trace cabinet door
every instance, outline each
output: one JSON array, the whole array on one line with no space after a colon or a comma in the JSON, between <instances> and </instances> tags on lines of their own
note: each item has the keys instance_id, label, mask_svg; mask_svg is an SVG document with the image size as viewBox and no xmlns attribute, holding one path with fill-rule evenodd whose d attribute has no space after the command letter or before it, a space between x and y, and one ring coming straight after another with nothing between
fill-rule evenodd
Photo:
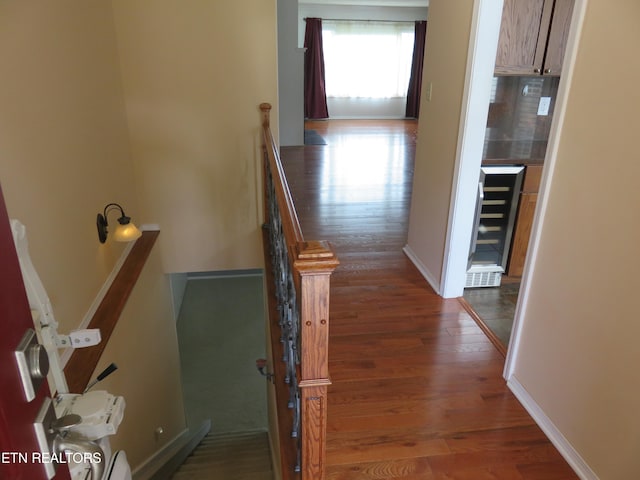
<instances>
[{"instance_id":1,"label":"cabinet door","mask_svg":"<svg viewBox=\"0 0 640 480\"><path fill-rule=\"evenodd\" d=\"M548 42L544 63L543 75L560 76L569 30L573 10L574 0L555 0L555 5L549 33Z\"/></svg>"},{"instance_id":2,"label":"cabinet door","mask_svg":"<svg viewBox=\"0 0 640 480\"><path fill-rule=\"evenodd\" d=\"M521 193L520 198L516 227L514 233L507 272L508 276L521 276L523 272L526 257L530 238L538 195L537 193Z\"/></svg>"},{"instance_id":3,"label":"cabinet door","mask_svg":"<svg viewBox=\"0 0 640 480\"><path fill-rule=\"evenodd\" d=\"M519 205L507 272L508 276L521 276L523 272L526 257L530 238L541 179L543 169L542 165L530 165L526 167L525 176L519 201Z\"/></svg>"},{"instance_id":4,"label":"cabinet door","mask_svg":"<svg viewBox=\"0 0 640 480\"><path fill-rule=\"evenodd\" d=\"M499 75L531 75L540 74L542 70L546 44L553 6L553 0L505 0L502 15L495 71Z\"/></svg>"}]
</instances>

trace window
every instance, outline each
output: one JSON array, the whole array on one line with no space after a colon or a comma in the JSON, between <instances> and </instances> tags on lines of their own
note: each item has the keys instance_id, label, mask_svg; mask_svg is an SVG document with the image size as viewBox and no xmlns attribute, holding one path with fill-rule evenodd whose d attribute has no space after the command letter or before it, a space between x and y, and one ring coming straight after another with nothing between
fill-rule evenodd
<instances>
[{"instance_id":1,"label":"window","mask_svg":"<svg viewBox=\"0 0 640 480\"><path fill-rule=\"evenodd\" d=\"M411 67L414 38L414 22L408 22L323 20L323 38L326 91L328 97L392 98L406 96Z\"/></svg>"}]
</instances>

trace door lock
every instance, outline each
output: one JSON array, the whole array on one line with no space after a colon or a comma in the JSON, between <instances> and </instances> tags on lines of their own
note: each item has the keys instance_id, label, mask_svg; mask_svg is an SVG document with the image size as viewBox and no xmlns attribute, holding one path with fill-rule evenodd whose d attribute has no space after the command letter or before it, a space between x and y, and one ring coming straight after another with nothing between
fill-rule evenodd
<instances>
[{"instance_id":1,"label":"door lock","mask_svg":"<svg viewBox=\"0 0 640 480\"><path fill-rule=\"evenodd\" d=\"M43 346L39 344L34 329L28 329L22 339L15 352L16 359L25 395L27 402L34 399L39 388L49 372L49 361L48 354Z\"/></svg>"}]
</instances>

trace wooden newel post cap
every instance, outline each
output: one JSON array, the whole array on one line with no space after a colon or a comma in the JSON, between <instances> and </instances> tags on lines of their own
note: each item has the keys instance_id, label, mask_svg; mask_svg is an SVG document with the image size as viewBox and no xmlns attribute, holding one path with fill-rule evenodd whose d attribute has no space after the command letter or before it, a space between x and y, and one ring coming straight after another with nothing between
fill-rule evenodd
<instances>
[{"instance_id":1,"label":"wooden newel post cap","mask_svg":"<svg viewBox=\"0 0 640 480\"><path fill-rule=\"evenodd\" d=\"M261 103L260 106L259 106L263 116L263 126L269 126L270 124L269 115L270 117L270 110L272 109L272 105L270 103L264 102L266 103Z\"/></svg>"},{"instance_id":2,"label":"wooden newel post cap","mask_svg":"<svg viewBox=\"0 0 640 480\"><path fill-rule=\"evenodd\" d=\"M295 266L300 270L315 270L332 271L340 264L335 254L332 250L328 242L324 241L304 241L298 243L295 248L296 254Z\"/></svg>"}]
</instances>

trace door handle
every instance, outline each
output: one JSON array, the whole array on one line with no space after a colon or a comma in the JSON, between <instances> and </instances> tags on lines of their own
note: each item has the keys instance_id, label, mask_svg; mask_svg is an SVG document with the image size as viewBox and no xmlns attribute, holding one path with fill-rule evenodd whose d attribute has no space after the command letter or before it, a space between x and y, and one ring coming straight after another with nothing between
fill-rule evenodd
<instances>
[{"instance_id":1,"label":"door handle","mask_svg":"<svg viewBox=\"0 0 640 480\"><path fill-rule=\"evenodd\" d=\"M85 461L90 458L91 480L101 480L104 472L104 451L94 442L81 437L79 435L64 431L63 433L59 433L55 436L52 447L54 452L58 454L63 455L67 452L77 453Z\"/></svg>"},{"instance_id":2,"label":"door handle","mask_svg":"<svg viewBox=\"0 0 640 480\"><path fill-rule=\"evenodd\" d=\"M82 422L82 416L75 414L70 414L57 418L52 400L47 396L34 422L34 427L42 461L48 478L51 479L55 477L55 473L58 463L70 463L65 456L69 453L68 457L76 463L89 463L92 480L101 480L104 473L105 461L104 450L96 443L71 430Z\"/></svg>"}]
</instances>

